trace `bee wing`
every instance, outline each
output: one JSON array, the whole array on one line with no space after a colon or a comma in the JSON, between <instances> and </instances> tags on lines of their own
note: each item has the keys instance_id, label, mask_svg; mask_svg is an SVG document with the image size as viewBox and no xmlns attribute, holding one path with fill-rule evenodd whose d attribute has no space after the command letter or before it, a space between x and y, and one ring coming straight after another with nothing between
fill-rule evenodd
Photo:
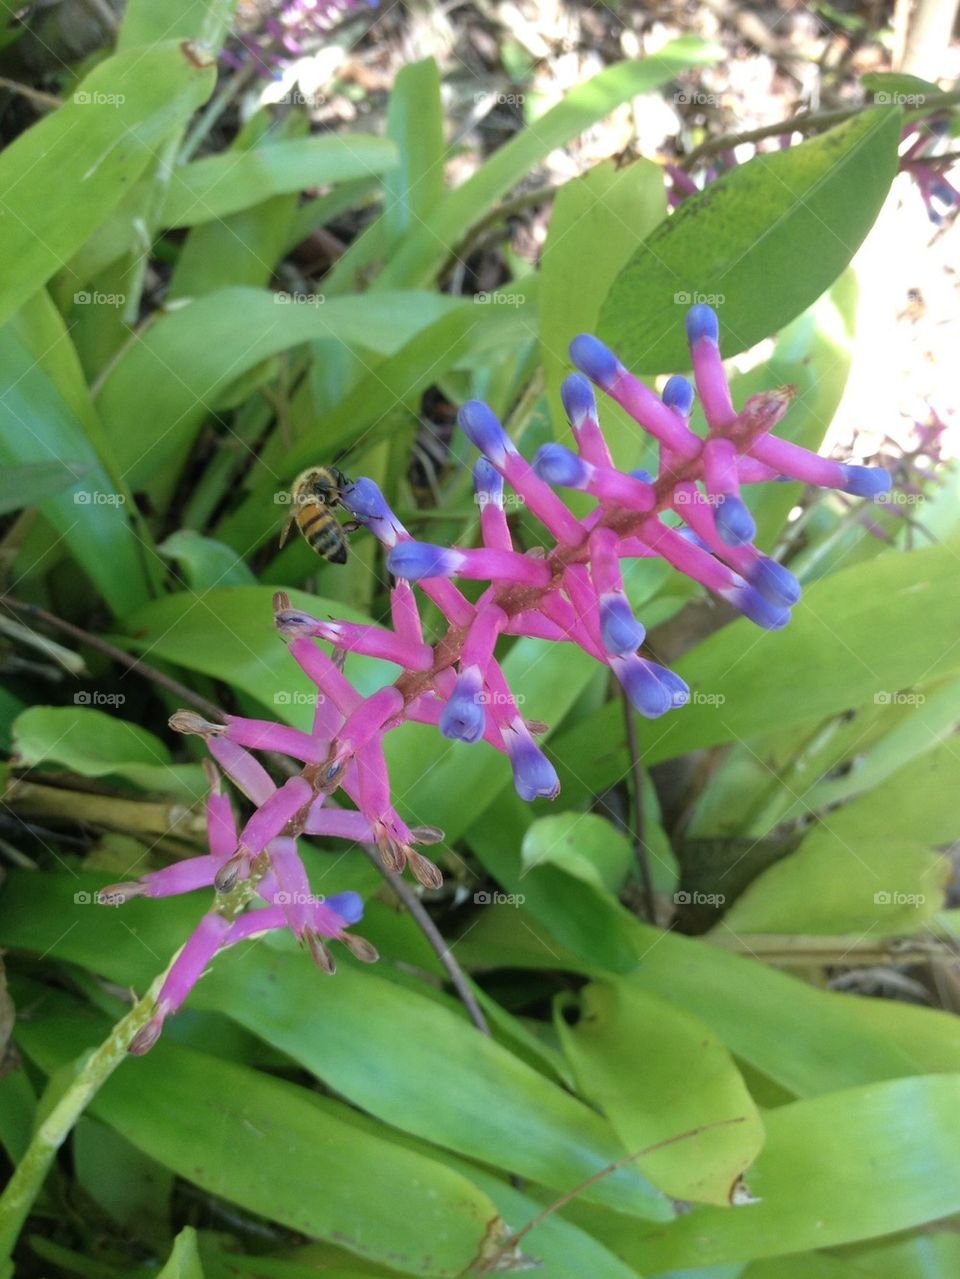
<instances>
[{"instance_id":1,"label":"bee wing","mask_svg":"<svg viewBox=\"0 0 960 1279\"><path fill-rule=\"evenodd\" d=\"M279 539L279 548L283 547L289 535L291 528L295 521L295 512L292 512L288 517L285 523Z\"/></svg>"}]
</instances>

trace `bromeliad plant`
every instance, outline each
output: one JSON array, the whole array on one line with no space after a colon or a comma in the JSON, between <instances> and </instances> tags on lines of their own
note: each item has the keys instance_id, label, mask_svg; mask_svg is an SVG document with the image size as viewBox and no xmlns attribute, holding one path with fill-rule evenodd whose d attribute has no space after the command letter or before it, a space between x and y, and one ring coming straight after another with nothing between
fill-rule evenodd
<instances>
[{"instance_id":1,"label":"bromeliad plant","mask_svg":"<svg viewBox=\"0 0 960 1279\"><path fill-rule=\"evenodd\" d=\"M336 966L325 939L342 940L361 961L376 960L374 947L346 930L362 915L362 902L353 892L326 900L314 896L296 846L299 836L334 837L375 844L385 867L396 872L408 866L422 885L436 889L443 880L437 867L414 847L444 838L434 827L408 828L393 805L384 747L385 734L407 721L437 725L445 737L471 744L482 739L509 757L517 793L526 801L558 795L558 773L534 739L539 727L525 721L495 653L501 636L527 636L575 644L612 671L636 711L653 720L688 702L689 688L677 674L639 653L646 634L625 593L620 560L658 556L766 630L784 627L801 595L795 576L755 547L756 525L742 497L742 485L791 478L872 499L890 490L887 471L831 461L770 434L790 406L790 388L756 395L736 411L722 364L717 314L701 304L688 313L687 328L695 380L708 428L705 439L689 428L696 390L684 377L672 376L659 397L626 369L599 339L583 334L572 342L571 358L580 371L564 382L563 399L578 449L547 443L530 463L523 458L490 408L477 400L462 407L459 425L482 453L473 470L483 545L452 549L413 540L371 479L359 479L345 492L348 508L383 544L395 583L391 596L393 629L316 618L292 608L282 592L276 599L276 625L319 693L312 732L234 715L217 725L185 710L171 717L172 728L205 737L216 764L257 809L238 832L230 800L220 790L217 768L207 810L210 853L105 891L105 900L167 896L213 885L218 897L169 971L152 1018L132 1042L131 1051L146 1052L219 949L273 929L290 928L328 973ZM618 471L600 426L591 381L622 406L660 444L659 474ZM360 653L400 665L398 679L363 698L317 639L331 643L339 654ZM504 506L504 481L544 527L554 543L528 554L515 550ZM255 749L293 757L301 770L278 787L252 753ZM448 627L434 645L427 642L412 581L441 612ZM577 518L560 499L555 488L580 489L597 499L586 518ZM451 581L457 577L491 583L474 604ZM356 811L331 806L339 788L356 804Z\"/></svg>"}]
</instances>

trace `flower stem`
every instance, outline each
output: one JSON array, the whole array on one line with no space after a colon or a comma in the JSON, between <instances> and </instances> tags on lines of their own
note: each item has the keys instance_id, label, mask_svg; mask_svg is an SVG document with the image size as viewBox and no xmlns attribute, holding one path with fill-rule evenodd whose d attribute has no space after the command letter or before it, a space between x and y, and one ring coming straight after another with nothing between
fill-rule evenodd
<instances>
[{"instance_id":1,"label":"flower stem","mask_svg":"<svg viewBox=\"0 0 960 1279\"><path fill-rule=\"evenodd\" d=\"M37 1129L26 1152L0 1198L0 1279L9 1279L13 1272L10 1257L22 1227L41 1189L58 1151L91 1101L116 1069L125 1059L132 1039L153 1013L156 998L166 973L154 981L148 991L115 1026L106 1040L85 1059L74 1080Z\"/></svg>"}]
</instances>

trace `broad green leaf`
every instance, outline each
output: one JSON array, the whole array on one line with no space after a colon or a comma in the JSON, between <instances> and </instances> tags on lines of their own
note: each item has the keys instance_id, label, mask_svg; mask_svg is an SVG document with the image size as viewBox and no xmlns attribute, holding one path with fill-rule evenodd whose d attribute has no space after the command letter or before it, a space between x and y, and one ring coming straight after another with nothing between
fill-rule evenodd
<instances>
[{"instance_id":1,"label":"broad green leaf","mask_svg":"<svg viewBox=\"0 0 960 1279\"><path fill-rule=\"evenodd\" d=\"M750 1174L750 1190L762 1201L733 1210L704 1206L643 1238L635 1223L622 1222L609 1213L601 1239L645 1273L801 1252L874 1238L935 1221L960 1209L960 1075L896 1079L780 1107L766 1115L767 1143Z\"/></svg>"},{"instance_id":2,"label":"broad green leaf","mask_svg":"<svg viewBox=\"0 0 960 1279\"><path fill-rule=\"evenodd\" d=\"M191 1227L185 1227L176 1238L170 1257L158 1274L157 1279L204 1279L204 1273L198 1252L196 1231Z\"/></svg>"},{"instance_id":3,"label":"broad green leaf","mask_svg":"<svg viewBox=\"0 0 960 1279\"><path fill-rule=\"evenodd\" d=\"M70 257L106 217L155 156L156 149L207 98L215 79L215 69L195 67L177 42L155 45L148 58L136 48L104 60L83 80L68 103L27 130L0 154L0 188L5 192L0 218L5 247L6 267L0 291L0 320L6 319Z\"/></svg>"},{"instance_id":4,"label":"broad green leaf","mask_svg":"<svg viewBox=\"0 0 960 1279\"><path fill-rule=\"evenodd\" d=\"M400 166L387 173L384 184L385 207L384 216L387 238L392 249L397 245L430 215L444 194L444 139L440 76L436 62L432 57L402 67L396 77L389 99L387 130L399 153Z\"/></svg>"},{"instance_id":5,"label":"broad green leaf","mask_svg":"<svg viewBox=\"0 0 960 1279\"><path fill-rule=\"evenodd\" d=\"M182 529L170 535L158 547L159 552L177 563L180 567L190 588L196 591L207 590L217 586L251 585L255 583L254 574L232 548L214 539L205 537L191 529Z\"/></svg>"},{"instance_id":6,"label":"broad green leaf","mask_svg":"<svg viewBox=\"0 0 960 1279\"><path fill-rule=\"evenodd\" d=\"M318 973L297 954L262 947L242 953L238 951L208 974L195 994L198 1005L222 1011L294 1059L356 1105L392 1125L447 1148L562 1190L574 1188L625 1154L604 1120L496 1043L480 1034L468 1021L431 1000L376 977L372 972L341 968L335 981L318 986ZM588 1198L629 1213L660 1220L671 1217L670 1205L630 1166L600 1180L582 1192ZM320 999L323 1015L304 1019L298 1011Z\"/></svg>"},{"instance_id":7,"label":"broad green leaf","mask_svg":"<svg viewBox=\"0 0 960 1279\"><path fill-rule=\"evenodd\" d=\"M602 302L636 248L666 215L666 193L661 166L642 159L619 169L613 159L593 167L587 174L563 185L556 197L542 259L540 291L540 350L552 418L558 435L566 429L559 388L570 369L568 350L571 340L581 332L595 332ZM611 404L603 405L605 421L611 416Z\"/></svg>"},{"instance_id":8,"label":"broad green leaf","mask_svg":"<svg viewBox=\"0 0 960 1279\"><path fill-rule=\"evenodd\" d=\"M459 299L415 292L326 299L320 293L299 301L291 294L228 287L160 318L117 364L103 386L99 406L114 452L135 487L142 487L168 459L178 458L218 399L236 378L274 354L315 339L331 338L344 345L390 353L399 349L410 336L439 319L470 307ZM131 405L137 405L138 432L129 431ZM141 390L147 384L153 391L145 402Z\"/></svg>"},{"instance_id":9,"label":"broad green leaf","mask_svg":"<svg viewBox=\"0 0 960 1279\"><path fill-rule=\"evenodd\" d=\"M213 588L199 593L185 592L157 600L128 619L129 646L188 669L221 679L256 698L275 718L309 730L316 709L317 689L287 650L273 623L273 587L263 585ZM388 682L397 668L374 659L351 655L349 669L350 678L361 691L368 694ZM289 591L293 606L312 615L356 621L366 620L347 607L303 592Z\"/></svg>"},{"instance_id":10,"label":"broad green leaf","mask_svg":"<svg viewBox=\"0 0 960 1279\"><path fill-rule=\"evenodd\" d=\"M113 693L103 694L103 704L115 707L111 714L90 705L96 694L76 693L77 704L71 707L34 706L23 712L14 723L14 748L19 759L26 766L59 765L85 777L121 777L144 789L177 795L188 802L195 802L207 795L209 784L200 765L174 765L165 744L148 730L120 717L125 695Z\"/></svg>"},{"instance_id":11,"label":"broad green leaf","mask_svg":"<svg viewBox=\"0 0 960 1279\"><path fill-rule=\"evenodd\" d=\"M612 981L592 984L579 993L580 1004L560 1003L556 1024L565 1053L572 1063L581 1091L605 1113L627 1150L639 1150L705 1125L709 1130L637 1160L640 1169L672 1197L693 1202L729 1206L739 1179L754 1161L763 1144L763 1124L731 1055L701 1021L628 983ZM579 1016L570 1026L566 1017L574 1007ZM729 1127L708 1128L729 1119Z\"/></svg>"},{"instance_id":12,"label":"broad green leaf","mask_svg":"<svg viewBox=\"0 0 960 1279\"><path fill-rule=\"evenodd\" d=\"M388 172L398 164L397 150L390 141L370 135L351 133L343 135L316 135L248 150L241 154L217 154L174 169L158 221L162 226L174 228L196 225L231 215L267 197Z\"/></svg>"},{"instance_id":13,"label":"broad green leaf","mask_svg":"<svg viewBox=\"0 0 960 1279\"><path fill-rule=\"evenodd\" d=\"M72 488L89 474L90 466L76 461L39 461L6 467L0 476L0 515L38 504L67 488Z\"/></svg>"},{"instance_id":14,"label":"broad green leaf","mask_svg":"<svg viewBox=\"0 0 960 1279\"><path fill-rule=\"evenodd\" d=\"M131 530L125 493L116 489L93 445L84 424L76 418L60 392L9 324L0 329L0 357L10 386L0 402L0 463L11 466L75 458L82 469L83 478L76 478L69 488L42 500L39 509L110 608L118 613L142 604L149 594L140 547Z\"/></svg>"},{"instance_id":15,"label":"broad green leaf","mask_svg":"<svg viewBox=\"0 0 960 1279\"><path fill-rule=\"evenodd\" d=\"M654 57L610 66L569 93L565 99L538 119L536 126L524 130L493 154L472 177L444 198L423 226L418 227L377 278L376 288L421 286L428 283L472 227L479 223L498 200L524 179L552 152L597 123L624 102L657 88L691 67L715 62L720 50L696 37L683 37L662 47Z\"/></svg>"},{"instance_id":16,"label":"broad green leaf","mask_svg":"<svg viewBox=\"0 0 960 1279\"><path fill-rule=\"evenodd\" d=\"M169 1173L129 1143L123 1135L87 1116L83 1116L74 1131L72 1139L73 1166L77 1182L84 1192L108 1214L113 1221L128 1230L138 1231L142 1234L169 1232L169 1212L174 1180Z\"/></svg>"},{"instance_id":17,"label":"broad green leaf","mask_svg":"<svg viewBox=\"0 0 960 1279\"><path fill-rule=\"evenodd\" d=\"M618 277L602 308L600 334L630 367L650 373L689 368L690 358L682 322L686 307L697 301L711 301L719 311L723 354L732 356L767 338L810 306L844 271L878 215L897 168L902 114L899 109L869 109L822 135L785 150L760 154L710 183L704 191L688 199L650 235Z\"/></svg>"},{"instance_id":18,"label":"broad green leaf","mask_svg":"<svg viewBox=\"0 0 960 1279\"><path fill-rule=\"evenodd\" d=\"M796 607L790 624L780 633L766 633L742 619L718 631L674 665L697 693L709 695L641 730L641 744L647 765L711 745L768 732L773 724L784 727L815 721L859 705L879 693L908 689L921 675L924 682L944 676L960 668L960 647L953 644L960 624L960 582L954 553L947 547L935 547L907 554L889 553L813 584ZM552 746L568 796L593 793L621 774L624 733L620 708L613 702L554 740Z\"/></svg>"},{"instance_id":19,"label":"broad green leaf","mask_svg":"<svg viewBox=\"0 0 960 1279\"><path fill-rule=\"evenodd\" d=\"M627 837L607 819L594 814L570 812L536 819L524 834L521 853L525 869L530 870L553 863L599 889L615 893L620 890L634 860L634 852Z\"/></svg>"},{"instance_id":20,"label":"broad green leaf","mask_svg":"<svg viewBox=\"0 0 960 1279\"><path fill-rule=\"evenodd\" d=\"M861 77L861 82L865 88L878 95L881 104L885 101L889 103L900 96L919 97L921 106L925 98L941 96L942 91L936 84L913 75L900 72L869 72ZM886 99L879 96L886 93ZM909 105L918 105L915 101Z\"/></svg>"},{"instance_id":21,"label":"broad green leaf","mask_svg":"<svg viewBox=\"0 0 960 1279\"><path fill-rule=\"evenodd\" d=\"M868 793L843 808L826 813L797 850L758 877L725 916L725 925L735 932L870 933L878 937L912 933L931 923L941 908L952 869L949 860L933 851L960 838L960 820L954 800L960 781L960 758L951 742L896 773L878 791Z\"/></svg>"},{"instance_id":22,"label":"broad green leaf","mask_svg":"<svg viewBox=\"0 0 960 1279\"><path fill-rule=\"evenodd\" d=\"M960 1237L947 1226L943 1232L923 1232L916 1237L847 1249L839 1253L855 1279L901 1279L953 1279L960 1271Z\"/></svg>"},{"instance_id":23,"label":"broad green leaf","mask_svg":"<svg viewBox=\"0 0 960 1279\"><path fill-rule=\"evenodd\" d=\"M144 45L155 46L158 41L177 39L195 39L217 50L221 45L236 8L236 0L165 0L164 5L157 5L154 0L129 0L124 10L123 19L118 38L118 50L123 51Z\"/></svg>"},{"instance_id":24,"label":"broad green leaf","mask_svg":"<svg viewBox=\"0 0 960 1279\"><path fill-rule=\"evenodd\" d=\"M343 1105L323 1102L305 1089L194 1050L161 1041L145 1058L127 1060L92 1101L90 1112L119 1131L143 1151L201 1189L312 1238L330 1238L363 1257L386 1263L418 1276L457 1276L465 1269L498 1217L493 1203L464 1177L384 1139L357 1131ZM46 1071L54 1070L106 1035L110 1025L71 1000L50 996L51 1008L41 1020L20 1025L20 1046Z\"/></svg>"}]
</instances>

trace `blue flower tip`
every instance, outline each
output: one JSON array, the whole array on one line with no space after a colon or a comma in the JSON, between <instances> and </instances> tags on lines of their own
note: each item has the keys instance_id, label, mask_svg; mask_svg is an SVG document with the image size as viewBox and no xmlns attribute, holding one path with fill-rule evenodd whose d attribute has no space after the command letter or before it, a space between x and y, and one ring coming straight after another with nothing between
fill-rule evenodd
<instances>
[{"instance_id":1,"label":"blue flower tip","mask_svg":"<svg viewBox=\"0 0 960 1279\"><path fill-rule=\"evenodd\" d=\"M473 471L474 484L476 492L498 497L503 493L503 478L489 460L482 455L476 461Z\"/></svg>"},{"instance_id":2,"label":"blue flower tip","mask_svg":"<svg viewBox=\"0 0 960 1279\"><path fill-rule=\"evenodd\" d=\"M481 452L493 457L503 453L508 446L509 442L503 427L493 411L487 404L481 401L469 401L462 406L458 415L459 424L469 439Z\"/></svg>"},{"instance_id":3,"label":"blue flower tip","mask_svg":"<svg viewBox=\"0 0 960 1279\"><path fill-rule=\"evenodd\" d=\"M632 477L646 483L651 484L655 483L653 475L648 471L642 468L638 468L633 470L629 473Z\"/></svg>"},{"instance_id":4,"label":"blue flower tip","mask_svg":"<svg viewBox=\"0 0 960 1279\"><path fill-rule=\"evenodd\" d=\"M534 459L533 466L537 475L546 482L564 487L579 488L587 481L587 467L581 458L571 450L557 443L542 445Z\"/></svg>"},{"instance_id":5,"label":"blue flower tip","mask_svg":"<svg viewBox=\"0 0 960 1279\"><path fill-rule=\"evenodd\" d=\"M472 744L483 738L486 726L486 717L484 707L470 696L462 696L454 694L447 703L442 713L439 726L443 736L451 740L458 740Z\"/></svg>"},{"instance_id":6,"label":"blue flower tip","mask_svg":"<svg viewBox=\"0 0 960 1279\"><path fill-rule=\"evenodd\" d=\"M525 741L511 752L511 762L513 767L515 788L520 797L527 803L539 798L554 799L560 791L560 783L555 769L543 752L533 742Z\"/></svg>"},{"instance_id":7,"label":"blue flower tip","mask_svg":"<svg viewBox=\"0 0 960 1279\"><path fill-rule=\"evenodd\" d=\"M690 417L695 397L695 391L691 382L686 378L680 375L674 375L669 379L664 388L662 397L665 403L684 417Z\"/></svg>"},{"instance_id":8,"label":"blue flower tip","mask_svg":"<svg viewBox=\"0 0 960 1279\"><path fill-rule=\"evenodd\" d=\"M398 577L414 580L433 577L450 577L455 570L455 554L440 546L413 541L405 541L397 544L388 554L387 563L389 571Z\"/></svg>"},{"instance_id":9,"label":"blue flower tip","mask_svg":"<svg viewBox=\"0 0 960 1279\"><path fill-rule=\"evenodd\" d=\"M730 595L730 599L737 609L757 625L768 630L778 630L783 628L789 623L791 616L790 608L771 601L752 586L735 589Z\"/></svg>"},{"instance_id":10,"label":"blue flower tip","mask_svg":"<svg viewBox=\"0 0 960 1279\"><path fill-rule=\"evenodd\" d=\"M363 899L354 891L348 891L325 899L324 905L331 909L348 924L353 924L358 922L362 919L364 911Z\"/></svg>"},{"instance_id":11,"label":"blue flower tip","mask_svg":"<svg viewBox=\"0 0 960 1279\"><path fill-rule=\"evenodd\" d=\"M743 501L738 497L727 495L721 497L717 503L715 513L716 528L719 535L727 545L738 546L752 542L756 534L756 525L752 515Z\"/></svg>"},{"instance_id":12,"label":"blue flower tip","mask_svg":"<svg viewBox=\"0 0 960 1279\"><path fill-rule=\"evenodd\" d=\"M892 477L888 472L878 467L866 467L846 465L842 467L844 479L842 490L852 495L864 498L874 498L886 493L891 489Z\"/></svg>"},{"instance_id":13,"label":"blue flower tip","mask_svg":"<svg viewBox=\"0 0 960 1279\"><path fill-rule=\"evenodd\" d=\"M790 608L798 602L802 593L800 584L794 574L782 565L767 557L762 557L756 563L750 576L751 585L772 604L779 607Z\"/></svg>"},{"instance_id":14,"label":"blue flower tip","mask_svg":"<svg viewBox=\"0 0 960 1279\"><path fill-rule=\"evenodd\" d=\"M691 307L686 318L686 324L688 340L692 347L701 340L706 339L715 344L719 344L719 321L716 311L707 304L699 303Z\"/></svg>"},{"instance_id":15,"label":"blue flower tip","mask_svg":"<svg viewBox=\"0 0 960 1279\"><path fill-rule=\"evenodd\" d=\"M618 593L610 593L600 601L600 617L601 635L604 647L609 654L624 656L635 653L645 637L645 629L635 617L626 597Z\"/></svg>"},{"instance_id":16,"label":"blue flower tip","mask_svg":"<svg viewBox=\"0 0 960 1279\"><path fill-rule=\"evenodd\" d=\"M592 386L588 380L580 374L573 374L566 378L561 387L561 397L567 417L575 428L579 428L587 416L596 416L596 402Z\"/></svg>"},{"instance_id":17,"label":"blue flower tip","mask_svg":"<svg viewBox=\"0 0 960 1279\"><path fill-rule=\"evenodd\" d=\"M361 477L344 490L344 502L350 512L359 519L370 520L391 518L391 511L378 485L369 478Z\"/></svg>"},{"instance_id":18,"label":"blue flower tip","mask_svg":"<svg viewBox=\"0 0 960 1279\"><path fill-rule=\"evenodd\" d=\"M581 334L573 340L570 346L570 358L575 365L594 382L605 389L609 388L615 381L623 367L614 354L606 345L593 335Z\"/></svg>"}]
</instances>

